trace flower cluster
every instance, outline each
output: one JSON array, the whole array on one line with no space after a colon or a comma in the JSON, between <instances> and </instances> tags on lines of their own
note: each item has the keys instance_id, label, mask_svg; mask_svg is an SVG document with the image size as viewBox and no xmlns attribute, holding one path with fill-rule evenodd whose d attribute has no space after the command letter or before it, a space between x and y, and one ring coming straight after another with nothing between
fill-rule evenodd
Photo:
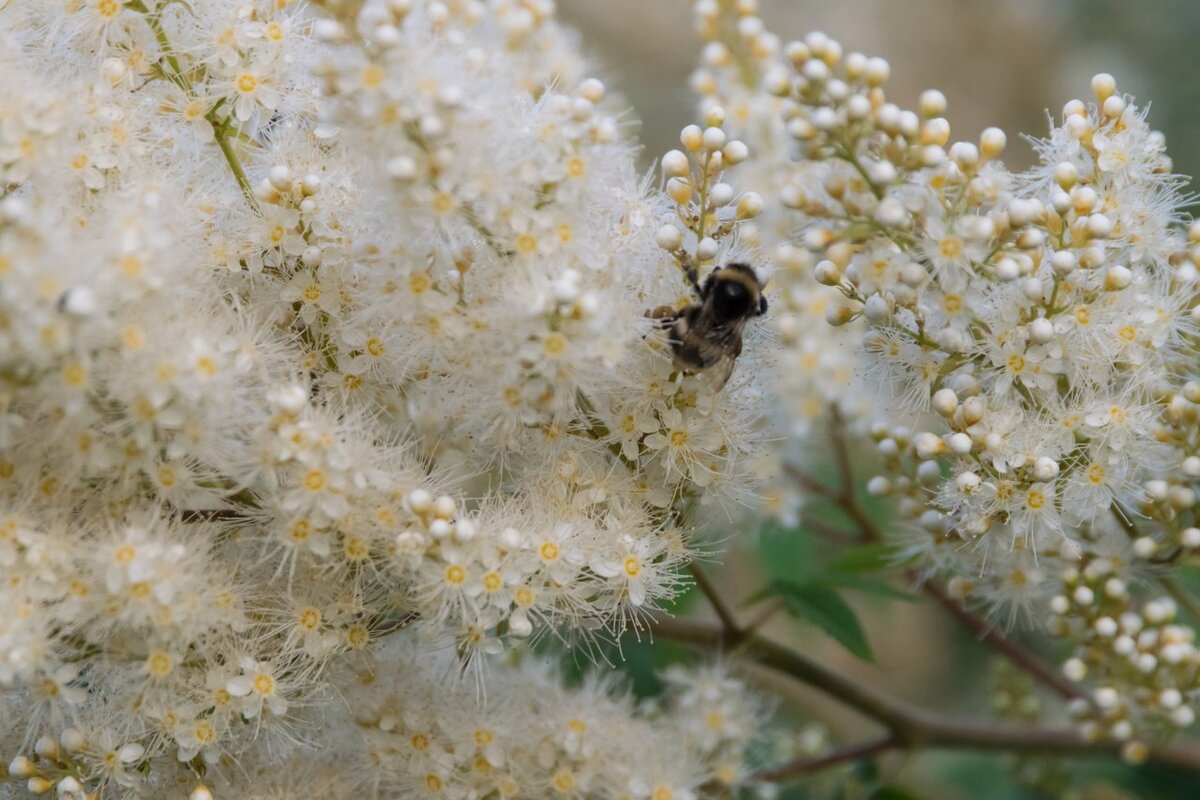
<instances>
[{"instance_id":1,"label":"flower cluster","mask_svg":"<svg viewBox=\"0 0 1200 800\"><path fill-rule=\"evenodd\" d=\"M812 255L811 278L842 295L824 314L832 326L862 325L862 378L881 389L888 416L877 413L870 432L886 470L867 485L870 493L897 497L906 551L931 573L947 576L955 596L1019 619L1044 618L1047 607L1083 620L1056 628L1097 660L1093 611L1114 638L1129 600L1126 587L1154 573L1156 551L1179 557L1195 505L1190 371L1195 349L1195 266L1179 229L1182 179L1172 174L1161 137L1108 74L1093 79L1094 103L1071 100L1047 139L1034 141L1040 164L1016 175L999 161L1007 138L997 127L984 130L977 142L951 141L945 97L934 89L923 93L915 112L887 100L887 62L852 52L816 33L780 48L780 58L763 72L763 89L779 98L782 122L806 168L794 170L779 199L800 213L796 245ZM1142 671L1112 667L1121 700L1105 704L1103 733L1122 740L1153 726L1155 692L1190 703L1196 694L1195 657L1183 628L1163 632L1176 661L1133 647L1123 654L1145 665ZM1177 727L1192 720L1177 702L1168 716ZM1092 607L1093 595L1123 606L1117 611ZM1071 661L1067 671L1082 680L1084 661ZM1158 648L1158 630L1143 637L1145 648ZM1076 584L1087 575L1104 588Z\"/></svg>"},{"instance_id":2,"label":"flower cluster","mask_svg":"<svg viewBox=\"0 0 1200 800\"><path fill-rule=\"evenodd\" d=\"M6 701L0 748L22 753L8 770L36 792L156 793L204 774L228 796L247 796L250 766L272 749L310 745L304 727L328 714L345 669L372 670L374 652L402 627L416 663L445 643L478 677L449 692L489 688L484 659L547 632L565 638L613 638L678 591L695 543L698 504L748 505L758 479L753 460L764 439L757 371L746 368L720 393L676 365L647 312L692 290L657 242L662 217L675 201L636 173L635 150L549 2L340 2L93 0L81 3L31 2L0 8L0 606L17 612L0 621L0 686ZM715 775L741 775L741 750L726 745L754 728L739 716L734 731L660 764L678 798ZM520 796L537 796L552 776L532 750L519 770ZM531 667L506 679L530 696L558 677ZM753 196L744 196L735 219L720 211L722 239L753 214ZM585 786L589 753L566 749L561 758ZM434 685L397 683L403 705ZM604 707L612 687L604 683L580 701ZM635 745L604 758L633 765Z\"/></svg>"}]
</instances>

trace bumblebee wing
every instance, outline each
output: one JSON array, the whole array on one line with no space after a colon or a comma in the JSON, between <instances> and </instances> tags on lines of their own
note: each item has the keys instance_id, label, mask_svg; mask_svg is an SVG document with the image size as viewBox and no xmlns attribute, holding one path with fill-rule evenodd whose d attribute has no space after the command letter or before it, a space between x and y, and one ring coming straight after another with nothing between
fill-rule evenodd
<instances>
[{"instance_id":1,"label":"bumblebee wing","mask_svg":"<svg viewBox=\"0 0 1200 800\"><path fill-rule=\"evenodd\" d=\"M697 376L701 383L711 389L713 394L719 393L727 383L733 371L737 358L731 353L726 352L717 357L709 366L699 372Z\"/></svg>"}]
</instances>

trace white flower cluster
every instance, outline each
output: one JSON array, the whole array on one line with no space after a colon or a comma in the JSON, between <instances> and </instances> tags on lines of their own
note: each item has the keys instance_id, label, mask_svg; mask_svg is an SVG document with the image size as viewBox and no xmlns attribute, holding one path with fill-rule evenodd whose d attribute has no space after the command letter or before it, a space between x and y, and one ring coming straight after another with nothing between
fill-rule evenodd
<instances>
[{"instance_id":1,"label":"white flower cluster","mask_svg":"<svg viewBox=\"0 0 1200 800\"><path fill-rule=\"evenodd\" d=\"M305 6L283 0L92 0L10 4L0 9L0 596L0 662L0 750L23 753L8 771L35 791L157 792L205 773L233 783L226 796L245 796L259 748L290 747L338 701L332 690L346 664L367 665L385 635L410 626L415 669L446 668L424 649L444 640L484 678L481 659L538 634L611 638L678 589L702 502L728 509L753 497L762 400L756 371L745 367L720 393L675 365L646 311L688 295L688 283L656 242L662 217L674 201L641 180L615 118L548 2L373 1ZM721 739L660 765L677 798L716 775L740 775L740 756ZM667 752L630 743L603 756L629 770L626 790L650 796L654 768L636 766ZM531 755L511 796L536 797L555 771ZM503 679L552 708L548 674L532 668ZM406 704L423 693L470 692L402 676L394 690ZM603 686L585 694L615 729L627 729ZM590 753L567 751L562 761L590 786ZM657 722L645 721L643 739L663 740ZM723 221L722 237L752 214ZM348 756L339 772L364 765Z\"/></svg>"},{"instance_id":2,"label":"white flower cluster","mask_svg":"<svg viewBox=\"0 0 1200 800\"><path fill-rule=\"evenodd\" d=\"M884 93L888 63L850 52L820 33L781 47L782 60L764 72L763 87L779 99L785 130L810 168L796 171L781 201L802 213L798 244L813 255L812 277L844 297L825 311L831 325L863 324L864 378L877 386L892 417L870 429L887 471L868 484L871 494L896 496L908 551L929 572L947 576L956 596L1019 616L1047 619L1046 608L1082 618L1083 625L1056 623L1057 632L1080 643L1099 665L1095 639L1118 636L1136 668L1132 676L1113 666L1123 700L1107 706L1103 733L1124 740L1151 724L1161 692L1193 704L1200 688L1190 629L1174 628L1132 639L1142 628L1131 622L1172 601L1162 599L1130 612L1126 587L1153 573L1156 552L1164 565L1186 550L1197 503L1194 421L1196 329L1196 267L1181 230L1182 179L1172 174L1162 138L1107 74L1093 79L1094 103L1071 100L1047 139L1035 142L1041 164L1015 175L999 161L1007 136L996 127L985 130L977 142L951 141L945 97L934 89L923 93L916 112L897 107ZM1178 727L1193 717L1176 703L1168 717ZM1123 606L1111 616L1091 604L1101 598ZM1170 641L1171 659L1156 651Z\"/></svg>"},{"instance_id":3,"label":"white flower cluster","mask_svg":"<svg viewBox=\"0 0 1200 800\"><path fill-rule=\"evenodd\" d=\"M772 365L765 375L779 445L765 453L760 468L769 481L761 490L763 511L795 526L804 498L802 489L781 469L782 464L805 464L812 460L811 435L828 424L830 408L836 405L851 424L870 416L874 404L873 392L858 385L858 345L861 323L839 328L813 324L842 298L836 289L816 281L813 270L820 256L795 241L796 210L807 202L801 188L807 182L820 180L821 163L796 159L784 114L787 100L767 90L764 81L783 68L782 44L758 15L757 0L722 3L711 0L698 0L693 6L696 29L704 44L701 64L692 75L692 89L699 95L702 114L722 116L730 133L746 143L752 155L739 170L740 180L767 198L753 222L739 226L740 241L769 254L775 269L771 276Z\"/></svg>"}]
</instances>

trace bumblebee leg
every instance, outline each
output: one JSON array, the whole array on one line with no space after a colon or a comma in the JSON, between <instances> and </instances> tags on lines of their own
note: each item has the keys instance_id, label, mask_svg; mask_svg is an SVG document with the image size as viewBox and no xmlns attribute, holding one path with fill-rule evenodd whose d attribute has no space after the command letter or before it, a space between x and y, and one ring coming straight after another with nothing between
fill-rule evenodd
<instances>
[{"instance_id":1,"label":"bumblebee leg","mask_svg":"<svg viewBox=\"0 0 1200 800\"><path fill-rule=\"evenodd\" d=\"M760 294L759 305L758 310L755 316L760 316L766 313L768 306L768 302L766 296Z\"/></svg>"}]
</instances>

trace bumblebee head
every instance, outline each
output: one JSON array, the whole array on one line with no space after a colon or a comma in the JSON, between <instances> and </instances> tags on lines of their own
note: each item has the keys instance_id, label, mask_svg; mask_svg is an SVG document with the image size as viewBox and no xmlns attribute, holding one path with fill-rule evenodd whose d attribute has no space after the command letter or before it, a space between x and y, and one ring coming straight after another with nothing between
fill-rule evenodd
<instances>
[{"instance_id":1,"label":"bumblebee head","mask_svg":"<svg viewBox=\"0 0 1200 800\"><path fill-rule=\"evenodd\" d=\"M766 304L758 279L752 268L744 264L730 264L713 272L710 278L709 294L714 314L722 322L739 319L765 312Z\"/></svg>"}]
</instances>

